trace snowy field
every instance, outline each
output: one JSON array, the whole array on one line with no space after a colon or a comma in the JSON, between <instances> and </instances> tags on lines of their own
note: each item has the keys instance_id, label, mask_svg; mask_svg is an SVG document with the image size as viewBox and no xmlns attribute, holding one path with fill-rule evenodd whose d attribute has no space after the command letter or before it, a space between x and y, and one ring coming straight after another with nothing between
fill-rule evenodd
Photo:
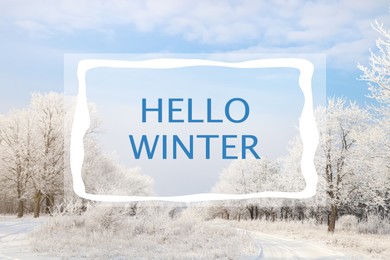
<instances>
[{"instance_id":1,"label":"snowy field","mask_svg":"<svg viewBox=\"0 0 390 260\"><path fill-rule=\"evenodd\" d=\"M87 221L85 216L66 216L34 219L30 215L19 220L13 216L0 216L0 259L127 259L132 258L147 259L389 259L389 253L390 241L388 236L354 234L342 231L332 235L328 235L323 227L295 222L285 222L243 221L239 222L218 220L210 221L201 221L197 219L189 219L185 216L170 222L158 217L161 222L134 219L131 223L127 221L120 224L112 222L112 226L101 226L98 219ZM123 228L128 225L127 229Z\"/></svg>"}]
</instances>

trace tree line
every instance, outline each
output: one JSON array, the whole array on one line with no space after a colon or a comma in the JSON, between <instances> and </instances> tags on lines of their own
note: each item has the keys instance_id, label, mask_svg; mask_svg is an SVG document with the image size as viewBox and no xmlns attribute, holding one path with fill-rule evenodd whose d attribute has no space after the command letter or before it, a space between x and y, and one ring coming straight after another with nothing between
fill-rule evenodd
<instances>
[{"instance_id":1,"label":"tree line","mask_svg":"<svg viewBox=\"0 0 390 260\"><path fill-rule=\"evenodd\" d=\"M70 192L68 188L70 180L64 180L69 173L69 127L72 121L72 100L66 102L63 94L55 93L41 94L37 93L32 95L31 102L27 108L10 111L7 115L1 115L0 120L0 213L16 213L20 219L27 212L33 212L34 217L39 217L41 213L51 214L55 206L64 202L65 192ZM116 158L103 152L99 145L96 135L99 124L94 114L94 106L91 104L92 121L91 126L85 137L85 159L83 167L83 175L86 186L89 192L121 194L129 194L147 195L151 193L153 181L150 177L142 175L140 169L129 169L117 163Z\"/></svg>"}]
</instances>

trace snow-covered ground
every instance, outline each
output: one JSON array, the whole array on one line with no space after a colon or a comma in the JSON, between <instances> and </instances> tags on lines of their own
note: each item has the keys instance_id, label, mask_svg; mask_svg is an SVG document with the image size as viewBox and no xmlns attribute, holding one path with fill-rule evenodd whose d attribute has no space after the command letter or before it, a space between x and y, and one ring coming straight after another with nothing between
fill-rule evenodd
<instances>
[{"instance_id":1,"label":"snow-covered ground","mask_svg":"<svg viewBox=\"0 0 390 260\"><path fill-rule=\"evenodd\" d=\"M248 234L254 237L259 242L258 245L261 250L259 250L259 254L255 259L339 259L344 259L342 254L333 251L329 249L305 242L289 239L284 237L252 232L248 232ZM34 254L29 242L28 234L34 229L38 227L48 219L43 218L35 219L29 216L21 219L18 219L13 216L0 216L0 259L37 259L49 259L47 256ZM55 259L51 256L50 259Z\"/></svg>"},{"instance_id":2,"label":"snow-covered ground","mask_svg":"<svg viewBox=\"0 0 390 260\"><path fill-rule=\"evenodd\" d=\"M355 231L347 231L342 229L341 225L338 225L336 232L333 234L328 234L326 225L317 225L313 222L308 221L304 222L296 221L278 221L272 222L259 220L257 221L239 221L241 222L225 221L229 225L233 225L242 230L250 230L250 233L257 239L258 243L262 246L264 259L297 259L386 259L390 259L390 235L365 234L359 233ZM221 220L217 221L221 224Z\"/></svg>"},{"instance_id":3,"label":"snow-covered ground","mask_svg":"<svg viewBox=\"0 0 390 260\"><path fill-rule=\"evenodd\" d=\"M320 260L333 259L352 259L347 257L343 254L334 250L315 243L299 240L295 240L280 236L261 233L250 232L256 239L261 249L260 255L256 259L316 259Z\"/></svg>"},{"instance_id":4,"label":"snow-covered ground","mask_svg":"<svg viewBox=\"0 0 390 260\"><path fill-rule=\"evenodd\" d=\"M46 218L41 218L35 219L29 216L19 219L14 216L0 216L0 259L10 259L14 260L19 259L27 259L31 260L42 259L55 259L52 257L46 257L42 255L34 254L29 242L28 234L33 230L45 222Z\"/></svg>"},{"instance_id":5,"label":"snow-covered ground","mask_svg":"<svg viewBox=\"0 0 390 260\"><path fill-rule=\"evenodd\" d=\"M286 235L274 234L266 233L254 231L254 229L247 227L245 228L241 227L237 229L242 233L245 233L255 239L258 249L257 254L250 257L242 257L242 259L332 259L363 259L353 257L339 248L335 249L334 247L324 245L323 243L318 243L313 240L309 241L295 237L296 238ZM35 253L30 244L30 240L29 233L47 221L49 220L46 217L35 219L29 216L19 219L13 216L0 216L0 259L30 259L34 260L43 259L55 259L55 257L51 257ZM225 225L228 223L217 223L212 224L219 226ZM78 259L74 254L72 259ZM366 259L373 259L370 256ZM66 255L62 254L63 258Z\"/></svg>"}]
</instances>

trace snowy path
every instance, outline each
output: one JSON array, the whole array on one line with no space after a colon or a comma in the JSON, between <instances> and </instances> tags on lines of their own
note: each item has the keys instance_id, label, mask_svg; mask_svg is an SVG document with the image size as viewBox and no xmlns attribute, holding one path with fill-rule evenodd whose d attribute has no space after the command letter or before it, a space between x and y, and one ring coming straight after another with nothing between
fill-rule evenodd
<instances>
[{"instance_id":1,"label":"snowy path","mask_svg":"<svg viewBox=\"0 0 390 260\"><path fill-rule=\"evenodd\" d=\"M261 248L261 253L256 259L318 259L322 260L335 259L352 259L344 255L331 249L325 247L311 242L296 240L291 239L279 236L261 233L249 232L252 236L256 238Z\"/></svg>"},{"instance_id":2,"label":"snowy path","mask_svg":"<svg viewBox=\"0 0 390 260\"><path fill-rule=\"evenodd\" d=\"M19 219L14 216L0 216L0 259L10 259L14 260L18 259L22 260L23 259L35 260L42 259L49 259L48 257L42 256L34 255L28 241L27 234L35 228L45 222L45 218L41 218L35 219L29 216Z\"/></svg>"}]
</instances>

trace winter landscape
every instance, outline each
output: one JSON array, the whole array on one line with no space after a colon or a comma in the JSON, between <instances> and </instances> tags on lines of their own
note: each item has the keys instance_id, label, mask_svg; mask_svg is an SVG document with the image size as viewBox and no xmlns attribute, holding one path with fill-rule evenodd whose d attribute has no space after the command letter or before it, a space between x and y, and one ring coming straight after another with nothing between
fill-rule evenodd
<instances>
[{"instance_id":1,"label":"winter landscape","mask_svg":"<svg viewBox=\"0 0 390 260\"><path fill-rule=\"evenodd\" d=\"M320 11L354 6L355 10L368 10L366 16L359 21L359 26L375 35L373 42L362 37L365 58L356 62L353 53L345 60L337 60L341 50L313 49L330 54L330 66L327 85L347 83L364 89L349 92L327 87L326 104L314 107L314 114L319 135L319 142L313 161L318 174L317 195L302 199L268 198L190 202L143 201L127 202L101 202L84 199L74 193L70 162L70 144L76 97L66 95L61 88L39 87L35 85L47 79L51 84L50 75L41 76L40 81L26 72L34 80L23 101L15 98L23 91L18 89L12 96L9 84L21 86L27 82L11 80L13 65L1 72L8 75L0 82L2 98L0 114L0 259L390 259L390 23L383 24L375 20L376 16L390 14L377 11L388 8L386 1L371 8L364 3L331 3L330 9L319 0L309 4L298 1L273 1L273 8L282 7L285 12L277 13L278 21L288 20L290 11L302 6ZM132 196L156 196L156 180L140 167L129 167L101 142L105 132L98 105L91 101L88 104L91 124L83 139L85 152L82 168L82 176L87 193ZM301 192L306 186L301 166L303 148L301 135L298 134L289 141L285 155L275 158L257 158L233 159L218 173L218 180L207 192L221 194L252 194L274 190L285 192ZM0 29L9 20L15 19L14 25L29 31L37 45L63 34L77 34L77 30L89 30L116 24L104 18L93 27L95 14L79 14L74 6L62 3L58 8L74 18L37 18L41 13L38 8L25 13L19 11L19 7L8 4L0 4L8 13L1 12ZM234 40L221 32L220 23L210 18L211 25L220 28L211 35L194 30L190 36L171 24L165 25L168 29L156 29L171 36L182 33L187 41L201 44L220 44L220 51L235 52ZM147 1L148 20L128 21L120 8L136 9L142 7L117 3L106 10L109 15L115 14L115 20L135 25L144 34L150 31L154 32L152 16L167 18L161 13L172 13L154 1ZM239 4L227 2L216 6L204 3L201 13L211 10L213 14L222 10L236 18L236 12L257 16L249 11L252 2ZM116 32L102 29L107 37L105 44L112 44ZM286 47L287 51L304 52L308 50L291 39L298 47ZM235 36L249 37L248 41L256 41L261 36L252 38L239 29ZM183 10L180 4L169 1L178 16ZM333 71L344 71L344 64L353 67L341 76ZM268 51L260 46L248 52ZM351 19L349 12L339 20ZM83 51L92 52L97 50L82 47ZM284 52L281 44L276 52ZM185 24L186 19L175 17ZM224 49L223 41L230 48ZM164 48L152 50L164 52Z\"/></svg>"}]
</instances>

